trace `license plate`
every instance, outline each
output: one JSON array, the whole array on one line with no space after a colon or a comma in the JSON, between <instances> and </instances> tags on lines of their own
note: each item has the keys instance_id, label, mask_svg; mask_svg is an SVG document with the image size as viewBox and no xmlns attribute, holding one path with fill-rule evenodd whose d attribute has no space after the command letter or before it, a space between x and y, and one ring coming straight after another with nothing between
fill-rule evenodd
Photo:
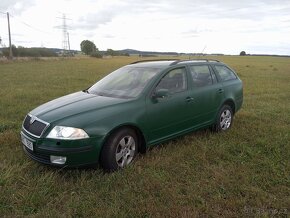
<instances>
[{"instance_id":1,"label":"license plate","mask_svg":"<svg viewBox=\"0 0 290 218\"><path fill-rule=\"evenodd\" d=\"M29 149L33 151L33 143L26 138L21 134L21 140L24 145Z\"/></svg>"}]
</instances>

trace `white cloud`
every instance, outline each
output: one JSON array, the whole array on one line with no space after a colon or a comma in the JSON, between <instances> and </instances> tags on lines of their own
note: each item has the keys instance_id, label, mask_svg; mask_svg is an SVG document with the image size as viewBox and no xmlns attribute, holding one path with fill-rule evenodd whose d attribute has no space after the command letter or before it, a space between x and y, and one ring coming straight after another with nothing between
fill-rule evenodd
<instances>
[{"instance_id":1,"label":"white cloud","mask_svg":"<svg viewBox=\"0 0 290 218\"><path fill-rule=\"evenodd\" d=\"M34 5L34 0L21 0L23 1L15 0L1 0L0 5L0 11L3 12L10 12L16 14L20 14L28 8Z\"/></svg>"}]
</instances>

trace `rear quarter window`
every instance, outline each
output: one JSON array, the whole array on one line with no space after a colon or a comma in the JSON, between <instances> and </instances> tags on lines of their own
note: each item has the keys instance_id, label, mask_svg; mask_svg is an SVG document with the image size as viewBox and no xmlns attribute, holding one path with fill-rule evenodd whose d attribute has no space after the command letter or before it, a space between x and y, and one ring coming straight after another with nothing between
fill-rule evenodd
<instances>
[{"instance_id":1,"label":"rear quarter window","mask_svg":"<svg viewBox=\"0 0 290 218\"><path fill-rule=\"evenodd\" d=\"M214 66L216 70L216 71L218 74L221 80L224 81L232 80L237 79L237 77L234 72L227 67L225 66L216 65Z\"/></svg>"}]
</instances>

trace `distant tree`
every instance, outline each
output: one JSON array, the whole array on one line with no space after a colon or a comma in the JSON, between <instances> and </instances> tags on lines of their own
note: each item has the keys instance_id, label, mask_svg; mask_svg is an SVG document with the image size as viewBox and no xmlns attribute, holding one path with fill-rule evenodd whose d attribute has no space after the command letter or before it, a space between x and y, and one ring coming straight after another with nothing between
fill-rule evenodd
<instances>
[{"instance_id":1,"label":"distant tree","mask_svg":"<svg viewBox=\"0 0 290 218\"><path fill-rule=\"evenodd\" d=\"M47 48L26 48L22 46L18 46L17 49L15 45L12 45L13 56L16 57L55 57L59 56L52 50ZM7 57L9 57L9 46L7 49L7 47L3 49L3 55Z\"/></svg>"},{"instance_id":2,"label":"distant tree","mask_svg":"<svg viewBox=\"0 0 290 218\"><path fill-rule=\"evenodd\" d=\"M91 41L87 40L83 40L80 45L81 51L87 55L90 55L98 51L98 49L97 49L95 44Z\"/></svg>"},{"instance_id":3,"label":"distant tree","mask_svg":"<svg viewBox=\"0 0 290 218\"><path fill-rule=\"evenodd\" d=\"M240 56L245 56L246 54L246 52L245 51L241 51L240 54Z\"/></svg>"},{"instance_id":4,"label":"distant tree","mask_svg":"<svg viewBox=\"0 0 290 218\"><path fill-rule=\"evenodd\" d=\"M5 47L5 49L4 47L2 51L3 55L3 56L8 57L9 57L10 52L10 48L9 47ZM12 45L12 52L14 57L17 57L18 55L18 50L16 46L14 45Z\"/></svg>"},{"instance_id":5,"label":"distant tree","mask_svg":"<svg viewBox=\"0 0 290 218\"><path fill-rule=\"evenodd\" d=\"M6 57L10 56L9 55L9 48L6 47L2 49L2 55Z\"/></svg>"},{"instance_id":6,"label":"distant tree","mask_svg":"<svg viewBox=\"0 0 290 218\"><path fill-rule=\"evenodd\" d=\"M106 53L104 54L114 56L116 55L116 52L112 49L107 49Z\"/></svg>"},{"instance_id":7,"label":"distant tree","mask_svg":"<svg viewBox=\"0 0 290 218\"><path fill-rule=\"evenodd\" d=\"M107 49L107 52L106 50L105 55L116 56L129 56L129 54L127 53L123 53L120 51L116 51L112 49Z\"/></svg>"},{"instance_id":8,"label":"distant tree","mask_svg":"<svg viewBox=\"0 0 290 218\"><path fill-rule=\"evenodd\" d=\"M99 58L102 58L103 57L101 53L97 51L90 54L91 57Z\"/></svg>"}]
</instances>

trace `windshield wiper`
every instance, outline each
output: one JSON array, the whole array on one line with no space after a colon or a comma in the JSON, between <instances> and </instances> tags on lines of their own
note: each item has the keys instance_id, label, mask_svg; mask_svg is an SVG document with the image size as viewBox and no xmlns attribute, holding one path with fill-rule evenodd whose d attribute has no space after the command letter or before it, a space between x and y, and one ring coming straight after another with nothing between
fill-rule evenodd
<instances>
[{"instance_id":1,"label":"windshield wiper","mask_svg":"<svg viewBox=\"0 0 290 218\"><path fill-rule=\"evenodd\" d=\"M86 90L81 90L84 92L90 94L88 90L89 89L84 89Z\"/></svg>"}]
</instances>

